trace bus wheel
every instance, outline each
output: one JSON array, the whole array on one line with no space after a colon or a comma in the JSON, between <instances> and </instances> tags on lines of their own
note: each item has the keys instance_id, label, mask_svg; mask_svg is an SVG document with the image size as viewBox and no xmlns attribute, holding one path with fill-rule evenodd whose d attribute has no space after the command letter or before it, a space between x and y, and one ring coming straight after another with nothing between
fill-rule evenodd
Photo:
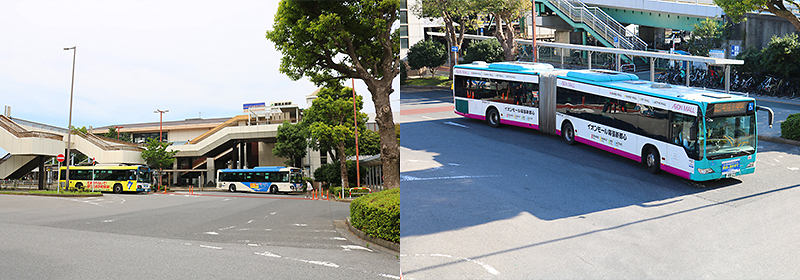
<instances>
[{"instance_id":1,"label":"bus wheel","mask_svg":"<svg viewBox=\"0 0 800 280\"><path fill-rule=\"evenodd\" d=\"M575 137L574 130L572 125L569 121L565 121L562 125L561 134L564 141L569 145L573 145L575 142Z\"/></svg>"},{"instance_id":2,"label":"bus wheel","mask_svg":"<svg viewBox=\"0 0 800 280\"><path fill-rule=\"evenodd\" d=\"M118 194L122 193L122 185L118 183L114 185L113 190L114 193Z\"/></svg>"},{"instance_id":3,"label":"bus wheel","mask_svg":"<svg viewBox=\"0 0 800 280\"><path fill-rule=\"evenodd\" d=\"M644 162L646 164L648 171L654 174L656 174L660 172L660 156L656 148L652 147L648 147L645 157Z\"/></svg>"},{"instance_id":4,"label":"bus wheel","mask_svg":"<svg viewBox=\"0 0 800 280\"><path fill-rule=\"evenodd\" d=\"M486 119L490 126L491 126L496 128L500 126L500 123L499 114L496 108L491 107L493 108L489 108L486 115Z\"/></svg>"},{"instance_id":5,"label":"bus wheel","mask_svg":"<svg viewBox=\"0 0 800 280\"><path fill-rule=\"evenodd\" d=\"M236 186L233 184L232 183L229 187L229 192L236 192Z\"/></svg>"},{"instance_id":6,"label":"bus wheel","mask_svg":"<svg viewBox=\"0 0 800 280\"><path fill-rule=\"evenodd\" d=\"M278 192L276 187L275 186L271 186L273 187L270 187L269 192L271 194L277 194Z\"/></svg>"},{"instance_id":7,"label":"bus wheel","mask_svg":"<svg viewBox=\"0 0 800 280\"><path fill-rule=\"evenodd\" d=\"M83 184L81 183L77 183L75 186L75 187L74 191L78 191L79 192L84 190Z\"/></svg>"}]
</instances>

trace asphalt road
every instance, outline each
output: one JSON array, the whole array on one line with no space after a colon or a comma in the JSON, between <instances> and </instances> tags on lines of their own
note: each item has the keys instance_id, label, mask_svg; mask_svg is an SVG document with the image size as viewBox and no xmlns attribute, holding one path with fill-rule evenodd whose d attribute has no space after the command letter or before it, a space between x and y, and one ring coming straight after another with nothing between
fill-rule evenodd
<instances>
[{"instance_id":1,"label":"asphalt road","mask_svg":"<svg viewBox=\"0 0 800 280\"><path fill-rule=\"evenodd\" d=\"M403 133L401 144L401 267L405 279L515 279L552 278L593 279L598 278L741 279L800 278L800 222L800 206L796 203L800 198L800 147L760 141L756 173L736 178L700 183L691 182L669 174L652 175L639 163L584 145L567 146L558 136L507 126L495 129L480 121L463 118L452 113L452 98L447 91L402 89L400 120Z\"/></svg>"},{"instance_id":2,"label":"asphalt road","mask_svg":"<svg viewBox=\"0 0 800 280\"><path fill-rule=\"evenodd\" d=\"M400 279L399 260L396 254L374 248L356 240L336 221L345 220L350 204L330 201L310 201L295 195L278 195L208 192L201 196L177 194L106 194L102 197L86 198L66 198L0 195L0 249L2 278L11 279Z\"/></svg>"}]
</instances>

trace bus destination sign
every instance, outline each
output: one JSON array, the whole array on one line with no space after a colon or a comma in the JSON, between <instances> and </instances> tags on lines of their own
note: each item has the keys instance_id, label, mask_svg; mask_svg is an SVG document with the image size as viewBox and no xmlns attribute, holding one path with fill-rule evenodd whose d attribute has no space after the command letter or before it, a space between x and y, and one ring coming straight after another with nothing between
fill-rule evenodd
<instances>
[{"instance_id":1,"label":"bus destination sign","mask_svg":"<svg viewBox=\"0 0 800 280\"><path fill-rule=\"evenodd\" d=\"M754 108L753 102L746 101L746 102L715 103L708 105L707 116L719 116L740 115L744 115L753 112Z\"/></svg>"}]
</instances>

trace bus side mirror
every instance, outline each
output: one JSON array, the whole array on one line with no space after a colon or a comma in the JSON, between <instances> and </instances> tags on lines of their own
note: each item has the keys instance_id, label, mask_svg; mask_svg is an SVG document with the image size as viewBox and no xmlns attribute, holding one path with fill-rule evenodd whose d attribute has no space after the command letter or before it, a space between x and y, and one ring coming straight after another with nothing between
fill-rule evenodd
<instances>
[{"instance_id":1,"label":"bus side mirror","mask_svg":"<svg viewBox=\"0 0 800 280\"><path fill-rule=\"evenodd\" d=\"M771 108L762 106L756 106L756 110L767 111L768 113L768 121L770 129L772 128L774 119L774 114Z\"/></svg>"}]
</instances>

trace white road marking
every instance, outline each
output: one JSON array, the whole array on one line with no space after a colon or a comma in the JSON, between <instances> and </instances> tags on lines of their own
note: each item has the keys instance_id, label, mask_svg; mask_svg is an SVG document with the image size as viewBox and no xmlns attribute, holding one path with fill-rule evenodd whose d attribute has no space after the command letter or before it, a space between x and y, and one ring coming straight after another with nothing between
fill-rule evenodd
<instances>
[{"instance_id":1,"label":"white road marking","mask_svg":"<svg viewBox=\"0 0 800 280\"><path fill-rule=\"evenodd\" d=\"M248 228L242 228L237 230L241 231L246 231L250 229Z\"/></svg>"},{"instance_id":2,"label":"white road marking","mask_svg":"<svg viewBox=\"0 0 800 280\"><path fill-rule=\"evenodd\" d=\"M248 224L252 223L254 220L250 220L246 223Z\"/></svg>"},{"instance_id":3,"label":"white road marking","mask_svg":"<svg viewBox=\"0 0 800 280\"><path fill-rule=\"evenodd\" d=\"M220 250L224 248L212 246L203 245L199 245L199 247L204 248L213 249Z\"/></svg>"},{"instance_id":4,"label":"white road marking","mask_svg":"<svg viewBox=\"0 0 800 280\"><path fill-rule=\"evenodd\" d=\"M258 253L260 252L255 252L256 255L267 256L265 257L281 258L281 256L268 252Z\"/></svg>"},{"instance_id":5,"label":"white road marking","mask_svg":"<svg viewBox=\"0 0 800 280\"><path fill-rule=\"evenodd\" d=\"M800 170L800 168L794 167L787 167L789 170L794 171Z\"/></svg>"},{"instance_id":6,"label":"white road marking","mask_svg":"<svg viewBox=\"0 0 800 280\"><path fill-rule=\"evenodd\" d=\"M329 239L336 240L347 240L346 238L340 237L332 237Z\"/></svg>"},{"instance_id":7,"label":"white road marking","mask_svg":"<svg viewBox=\"0 0 800 280\"><path fill-rule=\"evenodd\" d=\"M274 215L278 212L273 212L271 213L270 214L270 215Z\"/></svg>"},{"instance_id":8,"label":"white road marking","mask_svg":"<svg viewBox=\"0 0 800 280\"><path fill-rule=\"evenodd\" d=\"M446 124L455 126L465 128L469 128L468 126L452 122L448 121L447 122L443 122Z\"/></svg>"},{"instance_id":9,"label":"white road marking","mask_svg":"<svg viewBox=\"0 0 800 280\"><path fill-rule=\"evenodd\" d=\"M115 221L116 221L116 219L112 219L110 220L104 220L103 223L111 223Z\"/></svg>"},{"instance_id":10,"label":"white road marking","mask_svg":"<svg viewBox=\"0 0 800 280\"><path fill-rule=\"evenodd\" d=\"M260 246L257 244L247 244L247 246L258 247Z\"/></svg>"},{"instance_id":11,"label":"white road marking","mask_svg":"<svg viewBox=\"0 0 800 280\"><path fill-rule=\"evenodd\" d=\"M265 231L272 231L272 229L265 229Z\"/></svg>"},{"instance_id":12,"label":"white road marking","mask_svg":"<svg viewBox=\"0 0 800 280\"><path fill-rule=\"evenodd\" d=\"M393 279L402 279L401 277L393 275L383 274L379 274L380 276Z\"/></svg>"},{"instance_id":13,"label":"white road marking","mask_svg":"<svg viewBox=\"0 0 800 280\"><path fill-rule=\"evenodd\" d=\"M296 226L301 227L305 227L308 225L306 224L294 224Z\"/></svg>"},{"instance_id":14,"label":"white road marking","mask_svg":"<svg viewBox=\"0 0 800 280\"><path fill-rule=\"evenodd\" d=\"M213 235L217 235L220 233L214 232L206 232L204 234Z\"/></svg>"},{"instance_id":15,"label":"white road marking","mask_svg":"<svg viewBox=\"0 0 800 280\"><path fill-rule=\"evenodd\" d=\"M373 250L361 246L355 245L341 245L339 246L346 250L363 250L371 252L373 252Z\"/></svg>"},{"instance_id":16,"label":"white road marking","mask_svg":"<svg viewBox=\"0 0 800 280\"><path fill-rule=\"evenodd\" d=\"M231 229L236 227L234 226L231 226L227 227L218 229L220 230L223 231L221 230L226 230Z\"/></svg>"},{"instance_id":17,"label":"white road marking","mask_svg":"<svg viewBox=\"0 0 800 280\"><path fill-rule=\"evenodd\" d=\"M431 177L425 178L415 177L401 174L400 179L401 182L408 181L416 181L439 180L444 180L461 179L484 178L493 178L500 177L502 176L496 175L482 175L470 176L466 175L458 176Z\"/></svg>"},{"instance_id":18,"label":"white road marking","mask_svg":"<svg viewBox=\"0 0 800 280\"><path fill-rule=\"evenodd\" d=\"M455 259L472 263L476 264L482 267L489 273L493 275L499 275L499 271L498 271L491 266L482 262L468 258L460 257L455 257L450 255L442 254L414 254L410 256L421 257L441 257ZM400 257L402 258L410 255L401 254Z\"/></svg>"}]
</instances>

